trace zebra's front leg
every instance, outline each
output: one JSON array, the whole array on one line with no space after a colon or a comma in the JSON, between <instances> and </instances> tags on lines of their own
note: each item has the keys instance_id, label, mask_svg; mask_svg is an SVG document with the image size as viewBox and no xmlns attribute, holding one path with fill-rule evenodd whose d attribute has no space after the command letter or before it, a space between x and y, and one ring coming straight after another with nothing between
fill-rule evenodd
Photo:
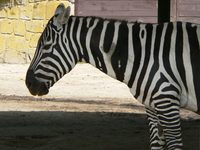
<instances>
[{"instance_id":1,"label":"zebra's front leg","mask_svg":"<svg viewBox=\"0 0 200 150\"><path fill-rule=\"evenodd\" d=\"M182 150L183 148L181 131L180 114L180 103L178 99L172 99L168 98L167 100L163 99L159 100L155 100L155 108L157 115L161 131L165 139L166 145L166 149L169 150Z\"/></svg>"},{"instance_id":2,"label":"zebra's front leg","mask_svg":"<svg viewBox=\"0 0 200 150\"><path fill-rule=\"evenodd\" d=\"M165 150L165 139L164 135L162 131L162 129L159 123L159 120L157 116L156 112L150 109L146 108L148 122L150 133L150 144L151 150Z\"/></svg>"}]
</instances>

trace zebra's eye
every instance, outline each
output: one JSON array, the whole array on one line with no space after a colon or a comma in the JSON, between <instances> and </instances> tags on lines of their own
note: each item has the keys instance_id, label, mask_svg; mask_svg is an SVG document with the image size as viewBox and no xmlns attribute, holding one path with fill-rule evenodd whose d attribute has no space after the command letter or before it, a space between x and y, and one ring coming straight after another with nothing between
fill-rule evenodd
<instances>
[{"instance_id":1,"label":"zebra's eye","mask_svg":"<svg viewBox=\"0 0 200 150\"><path fill-rule=\"evenodd\" d=\"M51 44L45 44L43 47L43 49L48 50L51 46Z\"/></svg>"}]
</instances>

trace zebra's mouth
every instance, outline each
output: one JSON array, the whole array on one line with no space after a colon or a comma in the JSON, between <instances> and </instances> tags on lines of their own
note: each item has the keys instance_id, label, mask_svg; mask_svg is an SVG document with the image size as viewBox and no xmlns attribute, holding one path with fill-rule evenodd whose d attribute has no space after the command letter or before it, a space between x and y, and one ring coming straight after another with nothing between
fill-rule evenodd
<instances>
[{"instance_id":1,"label":"zebra's mouth","mask_svg":"<svg viewBox=\"0 0 200 150\"><path fill-rule=\"evenodd\" d=\"M35 95L40 96L48 94L49 90L45 84L46 83L41 83L36 86L31 88L29 88L30 93L35 96Z\"/></svg>"},{"instance_id":2,"label":"zebra's mouth","mask_svg":"<svg viewBox=\"0 0 200 150\"><path fill-rule=\"evenodd\" d=\"M29 90L30 93L35 96L37 95L40 96L48 94L49 90L49 88L45 82L41 82L35 78L34 74L32 70L30 70L27 72L26 79L26 85Z\"/></svg>"}]
</instances>

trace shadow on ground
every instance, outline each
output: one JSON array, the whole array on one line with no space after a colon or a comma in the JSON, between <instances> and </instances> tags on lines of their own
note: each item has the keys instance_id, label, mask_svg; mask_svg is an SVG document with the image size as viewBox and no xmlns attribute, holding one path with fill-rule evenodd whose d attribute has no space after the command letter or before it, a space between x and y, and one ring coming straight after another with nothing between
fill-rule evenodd
<instances>
[{"instance_id":1,"label":"shadow on ground","mask_svg":"<svg viewBox=\"0 0 200 150\"><path fill-rule=\"evenodd\" d=\"M99 113L77 112L0 112L0 149L3 150L149 150L148 143L148 129L146 121L146 116L143 114L119 113ZM183 119L183 132L185 148L187 150L192 150L200 150L200 120L184 121Z\"/></svg>"}]
</instances>

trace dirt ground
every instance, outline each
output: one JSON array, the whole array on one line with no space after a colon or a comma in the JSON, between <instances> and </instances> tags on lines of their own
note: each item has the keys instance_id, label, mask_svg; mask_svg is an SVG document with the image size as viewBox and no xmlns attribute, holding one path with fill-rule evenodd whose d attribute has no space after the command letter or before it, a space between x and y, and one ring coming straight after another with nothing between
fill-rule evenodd
<instances>
[{"instance_id":1,"label":"dirt ground","mask_svg":"<svg viewBox=\"0 0 200 150\"><path fill-rule=\"evenodd\" d=\"M24 81L28 65L16 65L0 64L0 146L0 150L149 150L149 142L148 130L144 108L131 96L127 87L123 84L108 77L97 70L86 64L78 64L75 69L62 79L52 88L47 96L39 97L35 97L31 96L25 86ZM182 118L183 138L185 150L200 150L200 116L182 109L181 114Z\"/></svg>"}]
</instances>

